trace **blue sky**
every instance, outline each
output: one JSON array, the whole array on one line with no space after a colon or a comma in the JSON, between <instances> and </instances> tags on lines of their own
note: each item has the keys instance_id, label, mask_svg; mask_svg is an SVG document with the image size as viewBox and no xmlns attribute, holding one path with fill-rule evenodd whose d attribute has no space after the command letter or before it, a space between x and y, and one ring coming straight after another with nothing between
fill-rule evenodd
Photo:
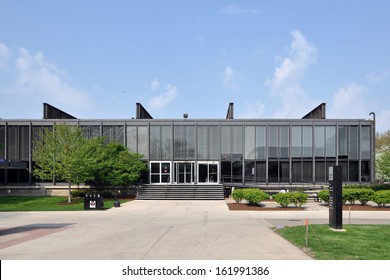
<instances>
[{"instance_id":1,"label":"blue sky","mask_svg":"<svg viewBox=\"0 0 390 280\"><path fill-rule=\"evenodd\" d=\"M234 102L234 118L300 118L322 102L327 103L327 118L370 118L369 113L373 111L377 117L377 130L382 131L390 129L390 1L311 1L307 0L283 1L168 1L108 1L38 0L34 1L0 0L0 118L11 119L42 118L42 103L47 102L79 118L128 119L135 116L135 103L140 101L154 118L182 118L183 113L188 113L190 118L225 118L229 102Z\"/></svg>"}]
</instances>

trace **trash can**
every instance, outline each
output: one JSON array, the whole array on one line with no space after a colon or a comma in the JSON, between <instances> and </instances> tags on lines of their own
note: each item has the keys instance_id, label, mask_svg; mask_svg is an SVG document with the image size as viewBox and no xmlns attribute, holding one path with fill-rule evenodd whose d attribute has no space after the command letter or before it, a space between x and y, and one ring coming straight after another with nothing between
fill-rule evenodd
<instances>
[{"instance_id":1,"label":"trash can","mask_svg":"<svg viewBox=\"0 0 390 280\"><path fill-rule=\"evenodd\" d=\"M84 198L84 210L102 210L104 206L104 202L103 197L99 194L86 194Z\"/></svg>"},{"instance_id":2,"label":"trash can","mask_svg":"<svg viewBox=\"0 0 390 280\"><path fill-rule=\"evenodd\" d=\"M229 187L225 187L224 190L224 197L227 198L230 196L231 192L231 188Z\"/></svg>"}]
</instances>

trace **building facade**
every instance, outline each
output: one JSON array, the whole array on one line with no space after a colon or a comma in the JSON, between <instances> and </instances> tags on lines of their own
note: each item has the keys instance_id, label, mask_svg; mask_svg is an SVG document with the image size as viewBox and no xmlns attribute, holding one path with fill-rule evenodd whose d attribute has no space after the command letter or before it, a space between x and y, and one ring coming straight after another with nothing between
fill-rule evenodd
<instances>
[{"instance_id":1,"label":"building facade","mask_svg":"<svg viewBox=\"0 0 390 280\"><path fill-rule=\"evenodd\" d=\"M87 120L77 119L45 103L44 118L39 120L14 120L0 119L0 185L25 184L34 184L36 180L29 171L34 165L31 155L34 140L44 127L51 127L56 123L65 123L71 125L79 125L85 132L87 137L104 136L107 141L114 141L124 144L129 150L143 154L143 160L147 161L150 170L141 183L153 185L205 185L210 184L230 185L314 184L324 184L328 182L328 170L330 166L338 165L342 167L344 182L356 183L375 182L375 172L375 125L373 120L351 119L325 119L325 104L320 104L322 112L309 114L302 119L233 119L233 104L229 105L228 113L225 119L184 119L161 120L153 119L140 104L137 104L137 115L135 119L119 120ZM311 118L312 114L321 118Z\"/></svg>"}]
</instances>

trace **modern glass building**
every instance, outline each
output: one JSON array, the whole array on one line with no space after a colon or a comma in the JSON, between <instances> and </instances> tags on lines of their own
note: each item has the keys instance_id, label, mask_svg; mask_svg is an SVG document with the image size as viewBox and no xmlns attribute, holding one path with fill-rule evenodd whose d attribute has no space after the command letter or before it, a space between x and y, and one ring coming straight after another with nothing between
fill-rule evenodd
<instances>
[{"instance_id":1,"label":"modern glass building","mask_svg":"<svg viewBox=\"0 0 390 280\"><path fill-rule=\"evenodd\" d=\"M78 119L44 103L44 118L39 120L22 120L0 119L0 185L19 184L34 184L36 180L28 170L34 166L31 155L33 141L44 127L50 127L57 123L63 123L80 126L86 133L87 137L104 136L107 141L116 141L125 145L129 150L143 154L143 159L148 162L149 170L142 183L149 185L242 185L253 186L289 184L326 184L328 180L328 167L336 165L342 166L344 182L358 183L374 181L374 159L375 125L373 120L353 119L325 119L325 104L320 105L302 119L233 119L233 103L229 104L229 108L225 119L191 119L186 116L182 119L167 119L161 120L153 119L147 111L138 102L136 118L124 120L88 120Z\"/></svg>"}]
</instances>

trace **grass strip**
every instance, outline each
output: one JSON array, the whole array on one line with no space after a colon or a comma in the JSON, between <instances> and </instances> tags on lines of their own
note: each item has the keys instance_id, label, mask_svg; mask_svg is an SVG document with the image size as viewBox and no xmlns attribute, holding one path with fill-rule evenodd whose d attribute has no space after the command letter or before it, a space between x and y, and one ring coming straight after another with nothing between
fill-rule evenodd
<instances>
[{"instance_id":1,"label":"grass strip","mask_svg":"<svg viewBox=\"0 0 390 280\"><path fill-rule=\"evenodd\" d=\"M309 254L315 259L322 260L390 260L390 225L344 225L345 232L336 231L332 231L330 225L309 225L308 244L306 248L306 226L298 226L292 227L276 228L275 231L283 237Z\"/></svg>"},{"instance_id":2,"label":"grass strip","mask_svg":"<svg viewBox=\"0 0 390 280\"><path fill-rule=\"evenodd\" d=\"M67 202L67 197L52 196L40 197L31 197L10 196L0 197L0 211L65 211L84 211L84 201L82 198L72 199L71 203ZM104 199L104 210L114 207L114 199ZM121 204L130 200L128 199L119 199Z\"/></svg>"}]
</instances>

